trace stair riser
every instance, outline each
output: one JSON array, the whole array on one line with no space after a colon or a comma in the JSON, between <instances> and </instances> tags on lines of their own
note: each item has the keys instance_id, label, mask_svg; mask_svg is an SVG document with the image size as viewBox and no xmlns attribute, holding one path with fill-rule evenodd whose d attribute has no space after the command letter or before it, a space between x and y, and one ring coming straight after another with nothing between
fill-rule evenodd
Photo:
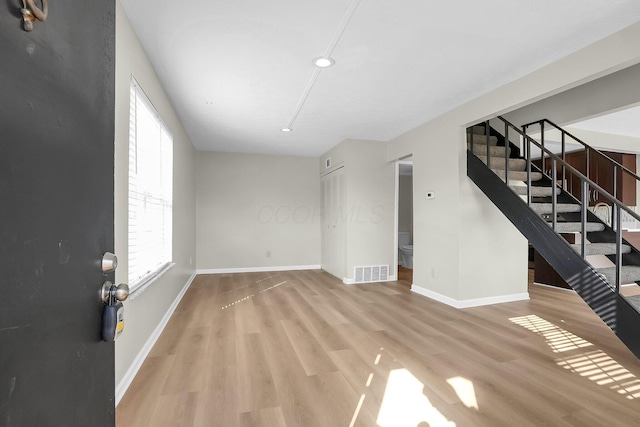
<instances>
[{"instance_id":1,"label":"stair riser","mask_svg":"<svg viewBox=\"0 0 640 427\"><path fill-rule=\"evenodd\" d=\"M509 180L516 181L520 181L527 182L527 175L525 171L519 171L509 170ZM492 167L492 171L502 180L504 181L505 175L505 170L496 169ZM538 172L531 172L531 181L537 181L542 179L542 174Z\"/></svg>"},{"instance_id":2,"label":"stair riser","mask_svg":"<svg viewBox=\"0 0 640 427\"><path fill-rule=\"evenodd\" d=\"M557 203L556 206L556 213L573 213L581 211L581 205L575 204L567 204ZM532 203L531 208L537 213L541 215L546 214L552 214L553 210L553 207L551 203Z\"/></svg>"},{"instance_id":3,"label":"stair riser","mask_svg":"<svg viewBox=\"0 0 640 427\"><path fill-rule=\"evenodd\" d=\"M581 232L581 223L562 223L558 222L556 226L556 232L561 233L570 233ZM597 223L586 223L586 232L594 232L603 231L605 228L603 224ZM551 222L548 222L549 226L551 226Z\"/></svg>"},{"instance_id":4,"label":"stair riser","mask_svg":"<svg viewBox=\"0 0 640 427\"><path fill-rule=\"evenodd\" d=\"M474 149L476 145L482 146L480 145L482 145L486 146L486 142L487 140L486 135L480 135L474 134L473 137L473 141ZM490 136L489 141L489 145L492 146L497 146L498 139L494 136ZM468 138L467 143L469 143L469 139Z\"/></svg>"},{"instance_id":5,"label":"stair riser","mask_svg":"<svg viewBox=\"0 0 640 427\"><path fill-rule=\"evenodd\" d=\"M510 171L526 171L526 161L522 159L508 159L509 163L509 167ZM492 169L505 170L505 161L504 157L496 157L492 156L490 161L490 165ZM477 156L482 160L484 164L487 164L487 157L483 155Z\"/></svg>"},{"instance_id":6,"label":"stair riser","mask_svg":"<svg viewBox=\"0 0 640 427\"><path fill-rule=\"evenodd\" d=\"M532 187L532 197L552 197L552 189L549 187L543 187L537 186L539 187ZM519 195L527 195L527 186L517 186L513 185L509 187ZM556 195L560 195L563 191L559 188L556 188Z\"/></svg>"},{"instance_id":7,"label":"stair riser","mask_svg":"<svg viewBox=\"0 0 640 427\"><path fill-rule=\"evenodd\" d=\"M623 266L621 272L621 278L620 283L623 284L631 283L640 281L640 267L636 266ZM604 276L611 286L614 286L616 281L615 267L609 267L605 268L597 269L598 273L602 274Z\"/></svg>"},{"instance_id":8,"label":"stair riser","mask_svg":"<svg viewBox=\"0 0 640 427\"><path fill-rule=\"evenodd\" d=\"M495 157L504 159L505 155L505 147L501 146L490 146L490 155L492 158ZM480 145L474 144L473 153L478 156L486 156L486 145ZM507 150L507 157L511 151L509 147ZM470 149L470 144L467 144L467 149Z\"/></svg>"},{"instance_id":9,"label":"stair riser","mask_svg":"<svg viewBox=\"0 0 640 427\"><path fill-rule=\"evenodd\" d=\"M585 245L585 256L598 255L616 255L616 245L609 243L590 243ZM623 254L630 253L632 249L627 245L622 245L621 250ZM581 252L581 244L572 244L571 246L577 253Z\"/></svg>"},{"instance_id":10,"label":"stair riser","mask_svg":"<svg viewBox=\"0 0 640 427\"><path fill-rule=\"evenodd\" d=\"M472 133L475 135L485 135L485 127L483 126L473 126L472 129Z\"/></svg>"}]
</instances>

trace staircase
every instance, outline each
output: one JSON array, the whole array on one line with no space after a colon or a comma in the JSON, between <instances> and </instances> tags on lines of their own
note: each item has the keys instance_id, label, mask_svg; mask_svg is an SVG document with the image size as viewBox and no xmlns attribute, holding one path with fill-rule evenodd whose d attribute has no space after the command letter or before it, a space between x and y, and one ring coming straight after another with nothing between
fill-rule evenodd
<instances>
[{"instance_id":1,"label":"staircase","mask_svg":"<svg viewBox=\"0 0 640 427\"><path fill-rule=\"evenodd\" d=\"M532 245L558 273L604 321L636 356L640 359L640 296L623 296L620 291L621 284L640 282L640 252L622 239L621 215L623 211L640 221L638 215L590 179L565 161L565 139L573 139L584 146L586 155L604 155L547 120L543 120L526 125L521 130L499 116L492 121L471 127L467 130L467 174L529 241ZM588 199L594 190L611 202L613 216L610 226L588 210ZM544 125L550 125L561 134L562 152L556 155L545 147ZM582 194L578 199L560 185L567 173L580 179ZM596 268L589 263L589 257L602 254L612 261L614 267ZM546 173L536 166L529 155L536 146L539 150ZM541 141L536 141L525 133L531 126L539 123L541 128ZM611 159L614 174L632 174L636 180L640 178ZM580 243L570 244L561 233L580 233ZM513 155L522 152L522 157Z\"/></svg>"}]
</instances>

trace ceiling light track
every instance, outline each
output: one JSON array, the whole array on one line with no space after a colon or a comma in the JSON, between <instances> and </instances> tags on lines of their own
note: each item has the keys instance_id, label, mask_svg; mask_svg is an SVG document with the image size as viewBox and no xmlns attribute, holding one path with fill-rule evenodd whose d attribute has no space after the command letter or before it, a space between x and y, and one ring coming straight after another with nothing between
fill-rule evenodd
<instances>
[{"instance_id":1,"label":"ceiling light track","mask_svg":"<svg viewBox=\"0 0 640 427\"><path fill-rule=\"evenodd\" d=\"M285 129L293 129L293 124L297 118L303 107L320 73L321 69L319 68L315 68L308 82L300 99L299 100L293 115L292 116Z\"/></svg>"},{"instance_id":2,"label":"ceiling light track","mask_svg":"<svg viewBox=\"0 0 640 427\"><path fill-rule=\"evenodd\" d=\"M342 37L361 1L362 0L351 0L348 5L337 28L334 32L330 41L322 56L313 60L313 62L316 66L313 71L309 79L302 95L287 126L281 129L284 132L291 132L293 128L293 124L297 118L306 102L309 95L316 82L322 68L327 68L332 66L335 62L331 57L333 51ZM324 65L323 62L318 63L319 60L325 60Z\"/></svg>"},{"instance_id":3,"label":"ceiling light track","mask_svg":"<svg viewBox=\"0 0 640 427\"><path fill-rule=\"evenodd\" d=\"M324 52L323 57L330 58L335 48L342 37L355 13L361 1L362 0L351 0L347 7L347 8L326 49Z\"/></svg>"}]
</instances>

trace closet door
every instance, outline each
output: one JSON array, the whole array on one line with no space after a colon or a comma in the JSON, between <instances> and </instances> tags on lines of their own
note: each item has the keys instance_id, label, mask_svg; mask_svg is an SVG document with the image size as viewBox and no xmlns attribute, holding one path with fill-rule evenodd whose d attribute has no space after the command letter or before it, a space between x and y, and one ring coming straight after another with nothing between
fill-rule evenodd
<instances>
[{"instance_id":1,"label":"closet door","mask_svg":"<svg viewBox=\"0 0 640 427\"><path fill-rule=\"evenodd\" d=\"M342 167L322 177L321 181L322 203L322 269L342 280L346 277L346 229L348 221L348 215L345 203L345 196L346 190L344 168Z\"/></svg>"}]
</instances>

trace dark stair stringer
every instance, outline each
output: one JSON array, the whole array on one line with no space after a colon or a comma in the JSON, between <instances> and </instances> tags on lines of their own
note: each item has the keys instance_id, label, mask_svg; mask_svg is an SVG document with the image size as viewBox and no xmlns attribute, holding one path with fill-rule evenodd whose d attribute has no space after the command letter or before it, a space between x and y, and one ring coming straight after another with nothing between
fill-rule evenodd
<instances>
[{"instance_id":1,"label":"dark stair stringer","mask_svg":"<svg viewBox=\"0 0 640 427\"><path fill-rule=\"evenodd\" d=\"M572 288L611 329L636 357L640 358L640 314L599 275L560 235L555 233L544 219L528 207L526 203L477 157L467 150L467 175L478 187L501 211L528 240L531 244Z\"/></svg>"}]
</instances>

